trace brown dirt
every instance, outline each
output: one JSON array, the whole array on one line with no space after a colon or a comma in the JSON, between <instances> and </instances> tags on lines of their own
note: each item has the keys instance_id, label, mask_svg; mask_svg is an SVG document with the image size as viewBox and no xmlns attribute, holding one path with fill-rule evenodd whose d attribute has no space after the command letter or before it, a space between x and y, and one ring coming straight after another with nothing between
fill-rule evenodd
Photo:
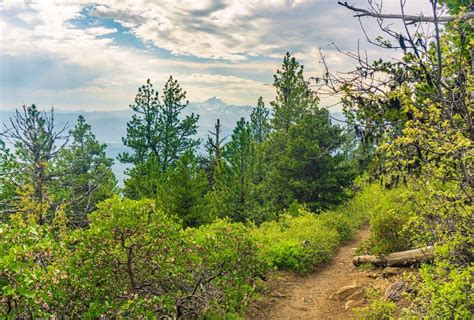
<instances>
[{"instance_id":1,"label":"brown dirt","mask_svg":"<svg viewBox=\"0 0 474 320\"><path fill-rule=\"evenodd\" d=\"M306 276L299 276L292 273L276 272L268 282L267 286L270 292L268 297L250 307L246 319L280 319L284 320L309 319L323 320L328 319L351 319L352 313L351 309L345 310L345 301L340 302L330 297L342 287L355 284L366 287L375 280L369 276L371 271L358 271L352 264L352 258L360 241L368 238L370 233L368 227L363 227L355 239L341 247L330 263L320 268L313 273Z\"/></svg>"}]
</instances>

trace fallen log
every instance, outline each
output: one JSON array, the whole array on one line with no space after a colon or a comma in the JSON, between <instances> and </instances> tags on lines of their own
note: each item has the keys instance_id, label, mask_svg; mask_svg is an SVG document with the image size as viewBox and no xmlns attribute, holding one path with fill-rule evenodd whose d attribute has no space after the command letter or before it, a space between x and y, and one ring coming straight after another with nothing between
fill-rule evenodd
<instances>
[{"instance_id":1,"label":"fallen log","mask_svg":"<svg viewBox=\"0 0 474 320\"><path fill-rule=\"evenodd\" d=\"M363 264L370 264L381 267L388 266L396 266L401 267L413 265L432 260L433 256L433 247L431 246L405 251L392 253L387 255L382 255L378 256L374 255L367 255L355 256L352 261L355 266L359 266Z\"/></svg>"}]
</instances>

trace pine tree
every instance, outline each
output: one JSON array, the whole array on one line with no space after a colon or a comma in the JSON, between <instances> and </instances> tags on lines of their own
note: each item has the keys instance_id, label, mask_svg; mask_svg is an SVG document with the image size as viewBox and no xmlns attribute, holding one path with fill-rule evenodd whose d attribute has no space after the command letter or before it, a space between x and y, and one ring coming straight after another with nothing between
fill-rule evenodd
<instances>
[{"instance_id":1,"label":"pine tree","mask_svg":"<svg viewBox=\"0 0 474 320\"><path fill-rule=\"evenodd\" d=\"M269 137L271 130L269 111L265 106L262 97L259 97L257 105L253 110L250 116L250 125L252 133L252 138L255 144L255 162L253 176L253 181L255 188L255 198L258 204L259 216L258 223L269 219L275 214L272 212L267 210L265 190L264 191L262 181L263 183L265 177L268 173L269 169L268 163L266 163L263 151L264 151L264 143Z\"/></svg>"},{"instance_id":2,"label":"pine tree","mask_svg":"<svg viewBox=\"0 0 474 320\"><path fill-rule=\"evenodd\" d=\"M215 188L212 196L212 200L217 216L229 217L235 221L241 222L254 218L253 216L256 205L254 194L253 172L255 161L255 144L253 143L250 125L247 123L243 117L237 123L230 140L225 146L223 150L223 157L217 169L216 175Z\"/></svg>"},{"instance_id":3,"label":"pine tree","mask_svg":"<svg viewBox=\"0 0 474 320\"><path fill-rule=\"evenodd\" d=\"M251 121L250 122L252 133L253 140L257 143L261 143L265 140L269 133L270 129L269 110L265 108L265 105L262 97L259 97L257 105L253 110L250 116Z\"/></svg>"},{"instance_id":4,"label":"pine tree","mask_svg":"<svg viewBox=\"0 0 474 320\"><path fill-rule=\"evenodd\" d=\"M184 227L194 227L212 221L206 206L205 196L209 189L208 181L205 172L200 166L197 158L191 150L188 150L177 162L175 167L167 172L163 178L158 190L158 204L166 214L179 217L182 221Z\"/></svg>"},{"instance_id":5,"label":"pine tree","mask_svg":"<svg viewBox=\"0 0 474 320\"><path fill-rule=\"evenodd\" d=\"M62 151L57 162L57 171L62 173L55 183L55 190L54 194L58 201L66 203L66 210L69 220L73 225L83 227L87 225L87 214L96 209L96 204L112 196L114 192L116 184L116 180L112 171L113 159L106 157L106 145L99 143L91 130L91 126L86 121L82 115L78 117L76 125L70 132L72 143Z\"/></svg>"},{"instance_id":6,"label":"pine tree","mask_svg":"<svg viewBox=\"0 0 474 320\"><path fill-rule=\"evenodd\" d=\"M270 163L269 171L265 176L263 193L267 195L274 210L279 211L287 208L295 201L306 204L311 210L316 211L329 208L342 202L346 197L345 189L351 185L354 177L353 166L346 160L341 147L345 140L342 129L332 124L329 117L329 112L325 109L319 109L313 114L308 114L289 128L288 133L282 130L272 134L265 146L265 152L266 160Z\"/></svg>"},{"instance_id":7,"label":"pine tree","mask_svg":"<svg viewBox=\"0 0 474 320\"><path fill-rule=\"evenodd\" d=\"M214 127L216 131L209 131L208 139L205 145L205 148L207 152L207 158L205 155L202 159L203 166L207 174L210 186L213 187L214 185L214 176L219 163L221 160L222 156L223 142L225 141L225 137L222 137L222 126L218 118Z\"/></svg>"},{"instance_id":8,"label":"pine tree","mask_svg":"<svg viewBox=\"0 0 474 320\"><path fill-rule=\"evenodd\" d=\"M315 93L309 88L308 84L304 79L303 70L303 66L298 63L288 52L284 57L282 67L274 76L274 83L277 93L275 100L270 103L273 108L274 112L271 123L274 129L288 131L291 125L300 119L304 114L309 113L317 106L319 100Z\"/></svg>"},{"instance_id":9,"label":"pine tree","mask_svg":"<svg viewBox=\"0 0 474 320\"><path fill-rule=\"evenodd\" d=\"M30 185L33 189L32 193L34 201L41 206L51 206L51 200L48 194L52 179L58 174L53 171L52 164L66 144L69 136L65 134L66 126L56 131L55 125L53 108L50 112L39 111L35 105L28 106L24 106L21 112L17 110L14 116L10 120L10 125L2 135L15 146L15 156L18 162L18 166L21 170L19 177L20 181L19 185ZM42 215L37 217L39 225L49 222L49 216Z\"/></svg>"},{"instance_id":10,"label":"pine tree","mask_svg":"<svg viewBox=\"0 0 474 320\"><path fill-rule=\"evenodd\" d=\"M4 142L0 138L0 223L2 220L6 220L8 214L15 212L15 206L13 202L18 196L16 190L20 182L19 179L19 174L20 172L18 164L14 156L6 146Z\"/></svg>"},{"instance_id":11,"label":"pine tree","mask_svg":"<svg viewBox=\"0 0 474 320\"><path fill-rule=\"evenodd\" d=\"M341 129L331 123L328 110L317 107L319 99L304 79L303 67L288 52L284 58L281 70L277 70L274 85L277 90L277 95L272 104L274 108L274 114L271 121L274 130L262 146L263 160L259 161L265 164L263 182L259 186L258 194L265 198L264 203L270 205L270 211L278 212L287 208L294 202L304 203L311 209L317 211L339 203L345 198L345 188L351 184L353 177L353 171L342 151L342 146L345 142L345 137Z\"/></svg>"},{"instance_id":12,"label":"pine tree","mask_svg":"<svg viewBox=\"0 0 474 320\"><path fill-rule=\"evenodd\" d=\"M182 111L187 107L189 102L184 100L186 97L186 92L182 90L177 81L170 77L165 85L162 96L163 102L161 109L163 114L159 119L158 125L162 130L160 142L161 152L160 161L164 172L175 161L179 159L181 155L199 145L199 140L193 138L197 131L197 124L199 116L192 114L181 119L179 117Z\"/></svg>"},{"instance_id":13,"label":"pine tree","mask_svg":"<svg viewBox=\"0 0 474 320\"><path fill-rule=\"evenodd\" d=\"M124 145L132 149L133 153L125 152L119 155L120 162L131 164L135 166L142 165L149 161L151 157L158 156L159 150L158 146L159 132L157 127L158 119L160 116L159 95L158 91L155 91L149 79L144 85L138 89L138 93L135 98L135 104L129 106L135 114L132 116L132 120L127 123L127 136L122 139Z\"/></svg>"},{"instance_id":14,"label":"pine tree","mask_svg":"<svg viewBox=\"0 0 474 320\"><path fill-rule=\"evenodd\" d=\"M123 140L124 145L132 149L132 153L125 152L119 155L119 160L124 163L133 164L133 168L126 172L131 177L125 181L125 194L132 198L155 197L157 188L160 178L187 150L192 149L198 145L199 141L191 137L196 134L198 117L193 114L180 118L181 112L187 107L188 102L184 100L187 93L181 89L177 81L170 77L165 85L160 101L158 92L154 90L150 80L140 88L135 99L135 104L130 106L135 113L127 126L127 135Z\"/></svg>"}]
</instances>

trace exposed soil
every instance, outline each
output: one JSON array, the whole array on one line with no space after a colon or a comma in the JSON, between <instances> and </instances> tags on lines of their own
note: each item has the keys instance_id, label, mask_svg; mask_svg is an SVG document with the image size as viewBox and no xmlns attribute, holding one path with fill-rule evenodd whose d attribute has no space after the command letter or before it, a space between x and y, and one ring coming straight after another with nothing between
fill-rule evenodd
<instances>
[{"instance_id":1,"label":"exposed soil","mask_svg":"<svg viewBox=\"0 0 474 320\"><path fill-rule=\"evenodd\" d=\"M376 277L371 277L370 271L359 271L352 264L352 260L359 242L368 238L370 233L368 227L363 227L354 240L341 247L330 263L323 266L314 272L306 276L299 276L292 273L275 272L267 283L269 294L263 301L259 301L249 308L247 319L283 319L287 320L300 319L352 319L352 309L354 301L348 302L343 299L339 301L332 296L343 287L353 285L359 285L363 287L373 286ZM357 307L364 303L363 298L358 298Z\"/></svg>"}]
</instances>

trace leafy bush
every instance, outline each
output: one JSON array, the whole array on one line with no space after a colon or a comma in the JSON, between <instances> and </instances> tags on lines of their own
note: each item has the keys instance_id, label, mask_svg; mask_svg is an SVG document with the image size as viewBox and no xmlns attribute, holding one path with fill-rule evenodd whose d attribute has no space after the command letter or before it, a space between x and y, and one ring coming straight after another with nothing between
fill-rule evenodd
<instances>
[{"instance_id":1,"label":"leafy bush","mask_svg":"<svg viewBox=\"0 0 474 320\"><path fill-rule=\"evenodd\" d=\"M98 210L89 215L90 223L89 229L76 231L69 241L74 248L70 258L69 270L70 276L65 288L67 294L63 308L68 316L82 316L95 318L105 315L112 317L134 317L150 315L146 312L163 315L172 315L174 308L174 293L179 291L179 280L185 272L187 246L181 238L179 224L171 220L156 209L153 201L149 200L134 201L115 197L99 204Z\"/></svg>"},{"instance_id":2,"label":"leafy bush","mask_svg":"<svg viewBox=\"0 0 474 320\"><path fill-rule=\"evenodd\" d=\"M405 223L407 222L407 218L405 214L396 209L389 209L383 213L373 215L370 220L371 230L371 235L369 241L371 253L378 254L390 253L409 249L410 245L409 238L404 230Z\"/></svg>"},{"instance_id":3,"label":"leafy bush","mask_svg":"<svg viewBox=\"0 0 474 320\"><path fill-rule=\"evenodd\" d=\"M319 220L318 216L309 212L305 212L301 216L293 217L286 215L281 216L278 221L265 222L259 228L254 230L254 234L257 240L262 243L261 252L264 259L268 260L273 267L280 269L296 270L300 272L307 272L313 269L322 262L328 261L333 251L339 243L339 236L336 230L325 227Z\"/></svg>"},{"instance_id":4,"label":"leafy bush","mask_svg":"<svg viewBox=\"0 0 474 320\"><path fill-rule=\"evenodd\" d=\"M428 318L433 319L472 319L472 314L474 306L474 296L472 291L472 287L474 271L474 265L473 263L463 268L457 268L444 261L436 261L434 265L423 265L420 271L421 281L416 281L418 293L417 300L417 309Z\"/></svg>"},{"instance_id":5,"label":"leafy bush","mask_svg":"<svg viewBox=\"0 0 474 320\"><path fill-rule=\"evenodd\" d=\"M397 305L393 302L385 301L380 299L372 302L368 307L355 309L356 313L356 319L367 320L388 320L395 319L395 315L398 309Z\"/></svg>"},{"instance_id":6,"label":"leafy bush","mask_svg":"<svg viewBox=\"0 0 474 320\"><path fill-rule=\"evenodd\" d=\"M338 242L342 243L349 240L353 237L357 230L360 225L360 221L343 213L339 212L328 211L323 213L319 214L318 218L321 224L330 229L336 230L338 237Z\"/></svg>"},{"instance_id":7,"label":"leafy bush","mask_svg":"<svg viewBox=\"0 0 474 320\"><path fill-rule=\"evenodd\" d=\"M55 297L54 285L60 281L66 275L61 264L61 247L54 239L47 227L33 223L27 224L21 217L16 217L8 224L0 224L0 317L5 318L49 318L55 311L52 303Z\"/></svg>"},{"instance_id":8,"label":"leafy bush","mask_svg":"<svg viewBox=\"0 0 474 320\"><path fill-rule=\"evenodd\" d=\"M412 284L416 289L411 297L413 303L409 309L397 310L396 305L379 299L374 301L369 307L359 310L358 316L363 319L390 319L395 317L395 310L403 319L471 319L474 302L472 288L474 266L470 260L472 256L472 230L468 229L472 221L472 208L462 197L458 200L453 195L457 191L449 184L432 184L420 187L410 182L407 187L384 190L377 186L371 185L359 195L360 200L369 189L372 195L374 207L369 211L372 234L364 249L376 254L403 250L409 247L412 243L416 246L435 245L435 259L433 263L421 266L419 276L412 279ZM449 196L453 197L450 201L446 200Z\"/></svg>"},{"instance_id":9,"label":"leafy bush","mask_svg":"<svg viewBox=\"0 0 474 320\"><path fill-rule=\"evenodd\" d=\"M48 318L57 314L56 300L61 296L60 292L56 285L68 277L65 267L67 260L67 249L62 239L66 230L66 217L62 206L51 212L54 216L50 226L40 225L39 221L45 216L51 208L49 203L45 201L39 202L33 199L33 188L28 184L17 190L19 195L19 203L18 212L9 216L9 223L0 224L0 317L9 319L16 318L23 319Z\"/></svg>"},{"instance_id":10,"label":"leafy bush","mask_svg":"<svg viewBox=\"0 0 474 320\"><path fill-rule=\"evenodd\" d=\"M240 223L231 223L227 221L218 220L212 224L195 229L187 229L183 234L185 238L189 238L192 243L193 264L188 266L188 271L199 285L198 289L194 294L202 299L207 299L205 308L205 312L223 316L229 311L236 312L242 311L242 307L248 302L253 290L254 278L266 273L267 265L258 258L256 241L251 236L250 228Z\"/></svg>"},{"instance_id":11,"label":"leafy bush","mask_svg":"<svg viewBox=\"0 0 474 320\"><path fill-rule=\"evenodd\" d=\"M219 221L196 229L190 228L183 230L179 224L156 209L154 202L150 200L135 201L126 199L113 198L98 205L98 210L89 216L91 223L89 229L77 231L69 238L69 243L74 250L70 256L68 280L61 284L61 290L66 293L60 303L63 315L96 318L102 316L136 318L177 317L183 319L193 319L209 313L224 315L227 311L240 310L252 293L253 279L259 274L265 273L265 266L257 258L257 247L247 227L241 224Z\"/></svg>"},{"instance_id":12,"label":"leafy bush","mask_svg":"<svg viewBox=\"0 0 474 320\"><path fill-rule=\"evenodd\" d=\"M370 188L366 188L345 204L332 211L328 211L318 214L310 213L304 206L297 204L293 205L285 214L281 215L278 221L266 222L252 232L261 245L260 254L272 267L279 269L295 270L301 272L307 272L312 270L320 264L329 260L336 247L340 244L352 238L354 234L365 221L368 215L373 212L376 205L371 199L372 195Z\"/></svg>"},{"instance_id":13,"label":"leafy bush","mask_svg":"<svg viewBox=\"0 0 474 320\"><path fill-rule=\"evenodd\" d=\"M472 231L474 226L472 198L472 193L461 189L454 184L437 181L433 181L428 185L415 184L410 194L410 201L415 204L413 214L410 218L407 228L410 232L415 243L419 246L430 244L434 246L434 262L430 265L423 265L420 270L420 278L414 281L418 293L413 308L415 312L428 318L459 319L471 319L474 308L473 279L474 272L473 251L474 240Z\"/></svg>"},{"instance_id":14,"label":"leafy bush","mask_svg":"<svg viewBox=\"0 0 474 320\"><path fill-rule=\"evenodd\" d=\"M354 200L355 205L366 211L366 215L368 216L371 229L371 237L361 245L360 251L367 253L378 254L384 254L404 250L410 248L410 238L404 227L408 221L411 211L409 204L404 199L404 194L407 190L402 187L388 190L376 184L372 184L365 187Z\"/></svg>"}]
</instances>

